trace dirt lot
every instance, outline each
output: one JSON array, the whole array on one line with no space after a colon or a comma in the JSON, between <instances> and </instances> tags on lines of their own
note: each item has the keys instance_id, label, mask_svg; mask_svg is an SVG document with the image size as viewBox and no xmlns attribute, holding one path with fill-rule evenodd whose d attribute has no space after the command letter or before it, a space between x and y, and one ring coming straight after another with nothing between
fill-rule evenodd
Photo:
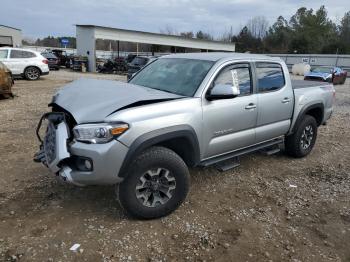
<instances>
[{"instance_id":1,"label":"dirt lot","mask_svg":"<svg viewBox=\"0 0 350 262\"><path fill-rule=\"evenodd\" d=\"M32 158L38 146L34 131L39 117L48 110L47 105L53 93L62 85L83 75L62 71L54 72L38 81L32 82L21 80L16 81L13 90L17 96L12 100L0 100L0 261L185 261L350 261L350 113L350 85L336 86L337 94L335 113L327 125L320 128L317 143L311 155L304 159L293 159L281 154L269 157L262 154L255 154L241 158L241 166L237 169L221 173L212 168L191 170L192 184L187 201L174 213L166 218L148 221L138 221L126 216L115 200L113 187L97 187L79 188L60 183L43 166L33 163ZM89 77L100 77L123 80L124 77L109 75L105 76L84 74ZM81 250L75 253L69 250L74 243L81 243Z\"/></svg>"}]
</instances>

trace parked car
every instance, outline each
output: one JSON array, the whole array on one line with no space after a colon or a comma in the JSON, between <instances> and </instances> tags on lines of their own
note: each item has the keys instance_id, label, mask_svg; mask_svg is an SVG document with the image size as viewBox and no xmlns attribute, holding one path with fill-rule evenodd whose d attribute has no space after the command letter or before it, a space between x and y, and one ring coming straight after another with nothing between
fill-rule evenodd
<instances>
[{"instance_id":1,"label":"parked car","mask_svg":"<svg viewBox=\"0 0 350 262\"><path fill-rule=\"evenodd\" d=\"M321 67L316 67L311 69L309 73L305 74L304 79L305 80L323 81L335 84L344 84L346 80L347 75L346 71L338 67L320 66Z\"/></svg>"},{"instance_id":2,"label":"parked car","mask_svg":"<svg viewBox=\"0 0 350 262\"><path fill-rule=\"evenodd\" d=\"M146 65L151 62L155 60L157 58L153 57L137 56L132 60L132 62L128 64L127 80L130 80L135 73L137 72Z\"/></svg>"},{"instance_id":3,"label":"parked car","mask_svg":"<svg viewBox=\"0 0 350 262\"><path fill-rule=\"evenodd\" d=\"M196 53L171 55L162 57L142 69L127 83L105 80L81 79L67 85L54 96L50 105L53 111L43 115L36 130L40 130L43 120L48 121L45 138L41 138L37 132L41 144L39 152L35 156L35 161L44 163L50 170L65 181L78 185L116 184L119 201L128 213L141 218L154 218L166 215L175 210L185 199L190 185L188 167L216 165L223 171L235 165L239 156L264 149L274 153L283 143L288 154L298 158L307 156L313 148L316 141L318 127L331 117L335 92L332 84L302 81L291 81L287 66L282 59L259 55L231 53Z\"/></svg>"},{"instance_id":4,"label":"parked car","mask_svg":"<svg viewBox=\"0 0 350 262\"><path fill-rule=\"evenodd\" d=\"M59 65L62 66L67 67L65 68L70 68L70 57L67 55L66 51L59 49L54 49L50 51L59 59Z\"/></svg>"},{"instance_id":5,"label":"parked car","mask_svg":"<svg viewBox=\"0 0 350 262\"><path fill-rule=\"evenodd\" d=\"M60 67L59 60L53 53L49 52L44 52L40 54L48 60L48 65L50 70L59 70Z\"/></svg>"},{"instance_id":6,"label":"parked car","mask_svg":"<svg viewBox=\"0 0 350 262\"><path fill-rule=\"evenodd\" d=\"M12 91L11 89L14 83L14 82L11 71L1 62L0 63L0 96L5 97L3 98L8 98L13 96Z\"/></svg>"},{"instance_id":7,"label":"parked car","mask_svg":"<svg viewBox=\"0 0 350 262\"><path fill-rule=\"evenodd\" d=\"M127 64L131 63L133 59L138 55L134 54L128 54L126 58L126 62Z\"/></svg>"},{"instance_id":8,"label":"parked car","mask_svg":"<svg viewBox=\"0 0 350 262\"><path fill-rule=\"evenodd\" d=\"M48 60L39 53L31 50L5 47L6 48L0 48L0 61L4 63L11 71L13 75L18 77L23 77L29 80L35 80L39 79L41 75L45 75L49 74Z\"/></svg>"}]
</instances>

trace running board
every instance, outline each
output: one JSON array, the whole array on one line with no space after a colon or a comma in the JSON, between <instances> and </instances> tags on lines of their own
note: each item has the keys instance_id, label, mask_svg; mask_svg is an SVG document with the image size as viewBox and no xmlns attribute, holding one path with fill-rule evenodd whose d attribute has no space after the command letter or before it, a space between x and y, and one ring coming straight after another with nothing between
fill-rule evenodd
<instances>
[{"instance_id":1,"label":"running board","mask_svg":"<svg viewBox=\"0 0 350 262\"><path fill-rule=\"evenodd\" d=\"M223 161L227 160L254 152L277 145L281 144L285 141L284 140L283 138L280 138L276 139L265 142L251 146L246 148L240 149L236 151L220 156L206 160L202 161L199 165L200 166L205 167L213 165Z\"/></svg>"},{"instance_id":2,"label":"running board","mask_svg":"<svg viewBox=\"0 0 350 262\"><path fill-rule=\"evenodd\" d=\"M266 155L269 156L273 155L280 152L281 151L281 147L280 149L279 145L276 145L269 148L263 149L262 148L261 152Z\"/></svg>"},{"instance_id":3,"label":"running board","mask_svg":"<svg viewBox=\"0 0 350 262\"><path fill-rule=\"evenodd\" d=\"M239 157L233 157L233 158L220 162L216 163L215 165L217 169L221 172L224 172L237 167L240 166L240 161Z\"/></svg>"}]
</instances>

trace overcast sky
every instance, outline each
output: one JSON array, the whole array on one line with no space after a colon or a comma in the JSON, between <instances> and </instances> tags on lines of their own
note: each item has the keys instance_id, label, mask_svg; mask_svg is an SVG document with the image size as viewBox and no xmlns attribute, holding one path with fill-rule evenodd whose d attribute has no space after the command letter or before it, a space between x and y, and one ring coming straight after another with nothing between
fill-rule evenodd
<instances>
[{"instance_id":1,"label":"overcast sky","mask_svg":"<svg viewBox=\"0 0 350 262\"><path fill-rule=\"evenodd\" d=\"M270 0L170 0L79 0L1 0L0 17L0 24L6 25L22 29L23 35L35 38L49 35L60 36L75 36L75 29L74 24L91 24L152 32L158 32L168 26L179 32L184 31L195 31L202 30L217 36L221 34L232 26L235 33L251 18L255 16L265 16L271 25L280 14L289 19L299 7L304 6L308 8L318 9L321 5L325 5L331 19L336 22L340 20L346 11L350 11L350 0L316 1Z\"/></svg>"}]
</instances>

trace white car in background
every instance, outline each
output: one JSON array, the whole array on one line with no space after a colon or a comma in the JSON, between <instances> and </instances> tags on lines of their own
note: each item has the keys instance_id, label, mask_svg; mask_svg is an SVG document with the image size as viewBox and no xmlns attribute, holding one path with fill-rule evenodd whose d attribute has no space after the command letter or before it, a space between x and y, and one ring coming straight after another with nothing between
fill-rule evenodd
<instances>
[{"instance_id":1,"label":"white car in background","mask_svg":"<svg viewBox=\"0 0 350 262\"><path fill-rule=\"evenodd\" d=\"M39 79L41 75L45 75L49 74L48 60L39 53L31 50L25 49L5 47L0 48L0 61L4 64L11 70L13 75L23 77L29 80L35 80Z\"/></svg>"}]
</instances>

